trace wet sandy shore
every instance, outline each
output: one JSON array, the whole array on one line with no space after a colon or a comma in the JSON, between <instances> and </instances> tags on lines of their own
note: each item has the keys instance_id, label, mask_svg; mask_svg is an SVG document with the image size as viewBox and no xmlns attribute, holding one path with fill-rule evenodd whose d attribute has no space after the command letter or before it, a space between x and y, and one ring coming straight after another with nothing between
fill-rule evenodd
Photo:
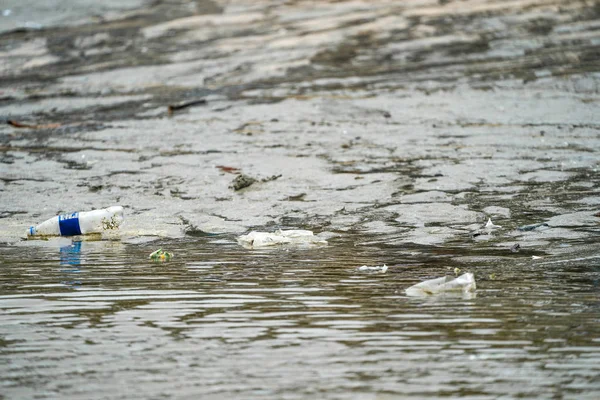
<instances>
[{"instance_id":1,"label":"wet sandy shore","mask_svg":"<svg viewBox=\"0 0 600 400\"><path fill-rule=\"evenodd\" d=\"M152 3L128 2L76 8L59 18L28 17L22 6L2 18L0 54L0 117L33 127L19 129L6 123L0 127L0 187L3 207L0 237L6 242L18 241L27 227L59 213L121 204L126 208L125 237L179 237L209 233L242 233L250 229L305 228L331 236L356 231L372 238L372 243L469 246L482 242L508 250L515 242L538 251L557 253L594 245L598 234L600 121L600 9L597 3L550 0L510 1L422 1L399 2L219 1ZM236 192L231 185L240 172L258 181ZM473 235L490 218L501 228L493 234ZM523 232L516 230L519 225L546 222L550 229ZM201 99L207 102L168 113L168 106Z\"/></svg>"}]
</instances>

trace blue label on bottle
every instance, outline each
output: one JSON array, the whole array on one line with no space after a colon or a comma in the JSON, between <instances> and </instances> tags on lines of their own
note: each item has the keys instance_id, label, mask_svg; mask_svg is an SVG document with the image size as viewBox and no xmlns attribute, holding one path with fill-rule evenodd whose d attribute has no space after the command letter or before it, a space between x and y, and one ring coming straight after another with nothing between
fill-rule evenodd
<instances>
[{"instance_id":1,"label":"blue label on bottle","mask_svg":"<svg viewBox=\"0 0 600 400\"><path fill-rule=\"evenodd\" d=\"M76 212L71 214L59 215L59 226L61 236L66 236L81 235L81 232L79 222L79 214L80 213Z\"/></svg>"}]
</instances>

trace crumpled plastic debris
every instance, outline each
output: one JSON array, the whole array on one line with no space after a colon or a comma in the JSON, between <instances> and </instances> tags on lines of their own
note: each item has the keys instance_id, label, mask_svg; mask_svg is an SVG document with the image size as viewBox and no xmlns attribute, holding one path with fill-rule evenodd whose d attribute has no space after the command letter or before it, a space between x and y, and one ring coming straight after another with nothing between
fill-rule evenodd
<instances>
[{"instance_id":1,"label":"crumpled plastic debris","mask_svg":"<svg viewBox=\"0 0 600 400\"><path fill-rule=\"evenodd\" d=\"M489 217L487 222L483 227L479 227L472 231L470 235L474 238L477 237L484 235L487 237L491 236L492 231L502 228L501 226L497 225L495 225Z\"/></svg>"},{"instance_id":2,"label":"crumpled plastic debris","mask_svg":"<svg viewBox=\"0 0 600 400\"><path fill-rule=\"evenodd\" d=\"M488 220L485 226L484 225L484 229L489 230L501 228L501 226L496 225L492 222L491 218L488 218Z\"/></svg>"},{"instance_id":3,"label":"crumpled plastic debris","mask_svg":"<svg viewBox=\"0 0 600 400\"><path fill-rule=\"evenodd\" d=\"M168 252L161 250L163 249L158 249L150 254L149 258L153 260L154 261L158 261L165 262L170 260L174 257L173 253Z\"/></svg>"},{"instance_id":4,"label":"crumpled plastic debris","mask_svg":"<svg viewBox=\"0 0 600 400\"><path fill-rule=\"evenodd\" d=\"M244 247L249 249L267 247L281 245L326 245L327 241L315 236L313 232L308 230L278 230L274 232L265 232L253 231L246 235L242 235L237 238L238 243Z\"/></svg>"},{"instance_id":5,"label":"crumpled plastic debris","mask_svg":"<svg viewBox=\"0 0 600 400\"><path fill-rule=\"evenodd\" d=\"M358 268L358 271L363 272L369 272L386 273L389 267L385 264L381 266L370 266L364 265Z\"/></svg>"},{"instance_id":6,"label":"crumpled plastic debris","mask_svg":"<svg viewBox=\"0 0 600 400\"><path fill-rule=\"evenodd\" d=\"M408 296L420 297L445 294L449 293L460 294L464 294L475 291L476 287L475 279L473 273L466 273L456 278L448 276L424 281L406 289L405 292Z\"/></svg>"}]
</instances>

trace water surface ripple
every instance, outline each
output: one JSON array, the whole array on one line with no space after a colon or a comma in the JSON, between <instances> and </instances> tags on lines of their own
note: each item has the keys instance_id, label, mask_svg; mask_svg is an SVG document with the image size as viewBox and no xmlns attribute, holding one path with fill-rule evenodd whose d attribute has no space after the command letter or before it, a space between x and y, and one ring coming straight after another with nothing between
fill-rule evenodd
<instances>
[{"instance_id":1,"label":"water surface ripple","mask_svg":"<svg viewBox=\"0 0 600 400\"><path fill-rule=\"evenodd\" d=\"M3 248L0 305L0 391L7 398L117 399L218 398L339 399L422 398L596 398L600 392L600 335L599 306L600 258L593 253L576 259L534 263L528 255L492 262L460 263L451 257L427 257L429 249L394 249L354 245L361 241L352 237L333 239L326 248L246 251L227 238L196 238L166 244L177 256L171 263L155 264L146 261L152 247L115 242L49 243ZM450 273L457 266L476 273L479 288L472 298L406 298L404 289L420 280ZM359 265L380 265L385 262L391 267L386 274L358 272Z\"/></svg>"}]
</instances>

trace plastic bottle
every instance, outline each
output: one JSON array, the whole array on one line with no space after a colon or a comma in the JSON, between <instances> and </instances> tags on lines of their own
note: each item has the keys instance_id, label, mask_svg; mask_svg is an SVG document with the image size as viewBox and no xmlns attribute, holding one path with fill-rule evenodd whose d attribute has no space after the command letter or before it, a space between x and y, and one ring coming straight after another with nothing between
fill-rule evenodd
<instances>
[{"instance_id":1,"label":"plastic bottle","mask_svg":"<svg viewBox=\"0 0 600 400\"><path fill-rule=\"evenodd\" d=\"M27 236L69 236L96 233L118 229L123 220L123 207L119 206L113 206L108 208L84 212L76 212L69 214L59 215L49 219L34 227L30 227L27 232Z\"/></svg>"}]
</instances>

